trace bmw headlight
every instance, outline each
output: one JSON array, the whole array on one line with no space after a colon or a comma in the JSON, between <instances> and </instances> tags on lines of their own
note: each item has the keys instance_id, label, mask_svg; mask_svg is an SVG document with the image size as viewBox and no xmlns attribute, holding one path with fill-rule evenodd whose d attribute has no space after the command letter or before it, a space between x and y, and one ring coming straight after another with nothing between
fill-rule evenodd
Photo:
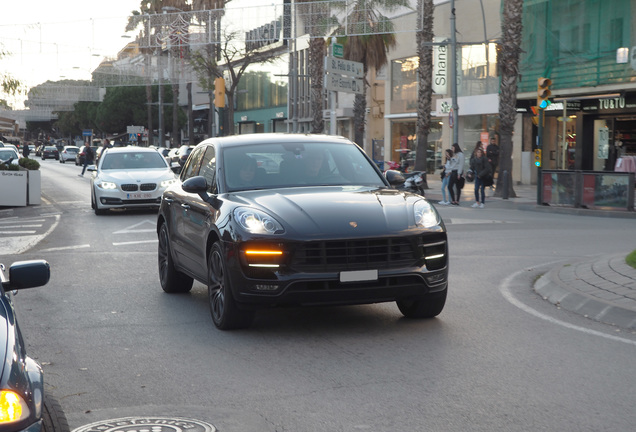
<instances>
[{"instance_id":1,"label":"bmw headlight","mask_svg":"<svg viewBox=\"0 0 636 432\"><path fill-rule=\"evenodd\" d=\"M96 183L98 187L102 188L100 189L112 190L117 189L117 187L116 183L104 181L100 181Z\"/></svg>"},{"instance_id":2,"label":"bmw headlight","mask_svg":"<svg viewBox=\"0 0 636 432\"><path fill-rule=\"evenodd\" d=\"M416 226L421 227L427 228L439 225L437 214L430 204L424 200L419 200L415 202L413 207Z\"/></svg>"},{"instance_id":3,"label":"bmw headlight","mask_svg":"<svg viewBox=\"0 0 636 432\"><path fill-rule=\"evenodd\" d=\"M162 188L166 188L170 185L176 182L176 179L172 178L172 179L165 180L160 183L160 187Z\"/></svg>"},{"instance_id":4,"label":"bmw headlight","mask_svg":"<svg viewBox=\"0 0 636 432\"><path fill-rule=\"evenodd\" d=\"M235 217L240 226L250 233L259 234L279 234L284 232L282 225L276 220L265 212L258 210L248 208L238 207L234 212Z\"/></svg>"}]
</instances>

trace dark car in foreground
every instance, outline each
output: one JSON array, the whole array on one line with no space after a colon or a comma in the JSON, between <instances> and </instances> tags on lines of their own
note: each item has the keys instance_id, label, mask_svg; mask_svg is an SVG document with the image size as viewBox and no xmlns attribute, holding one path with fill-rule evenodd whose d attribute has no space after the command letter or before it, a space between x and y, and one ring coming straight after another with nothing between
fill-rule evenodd
<instances>
[{"instance_id":1,"label":"dark car in foreground","mask_svg":"<svg viewBox=\"0 0 636 432\"><path fill-rule=\"evenodd\" d=\"M164 192L157 221L159 280L164 291L170 293L188 293L196 280L208 286L208 301L214 324L221 330L249 327L257 309L268 307L364 304L395 301L402 314L410 318L436 317L445 307L448 281L448 249L446 228L435 208L423 196L393 188L405 182L401 174L390 170L385 177L363 150L347 139L322 135L278 134L253 134L205 140L195 148L181 171L179 180ZM268 170L258 164L268 160Z\"/></svg>"},{"instance_id":2,"label":"dark car in foreground","mask_svg":"<svg viewBox=\"0 0 636 432\"><path fill-rule=\"evenodd\" d=\"M9 279L6 278L4 265L0 264L0 358L3 362L0 368L0 431L7 432L68 432L69 428L67 420L57 400L44 388L43 371L40 365L27 355L24 341L18 323L13 303L12 292L44 285L48 282L50 275L50 266L45 260L14 262L9 269Z\"/></svg>"}]
</instances>

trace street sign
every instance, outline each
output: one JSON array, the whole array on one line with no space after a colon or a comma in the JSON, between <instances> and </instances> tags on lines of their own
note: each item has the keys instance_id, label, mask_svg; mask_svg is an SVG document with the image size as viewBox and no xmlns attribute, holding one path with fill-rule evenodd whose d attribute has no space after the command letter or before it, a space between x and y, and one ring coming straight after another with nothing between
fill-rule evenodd
<instances>
[{"instance_id":1,"label":"street sign","mask_svg":"<svg viewBox=\"0 0 636 432\"><path fill-rule=\"evenodd\" d=\"M330 91L339 91L343 92L361 94L365 94L365 90L363 84L363 80L356 78L344 76L332 73L325 76L325 88Z\"/></svg>"},{"instance_id":2,"label":"street sign","mask_svg":"<svg viewBox=\"0 0 636 432\"><path fill-rule=\"evenodd\" d=\"M85 137L89 137L93 135L92 130L83 130L82 132L82 136Z\"/></svg>"},{"instance_id":3,"label":"street sign","mask_svg":"<svg viewBox=\"0 0 636 432\"><path fill-rule=\"evenodd\" d=\"M331 44L332 50L332 56L335 57L342 58L344 54L344 48L342 44L333 43Z\"/></svg>"},{"instance_id":4,"label":"street sign","mask_svg":"<svg viewBox=\"0 0 636 432\"><path fill-rule=\"evenodd\" d=\"M132 134L143 133L144 131L144 126L127 126L127 132L128 134Z\"/></svg>"},{"instance_id":5,"label":"street sign","mask_svg":"<svg viewBox=\"0 0 636 432\"><path fill-rule=\"evenodd\" d=\"M364 78L364 73L363 65L361 62L357 62L346 60L341 59L333 57L327 56L325 59L325 71L329 73L335 73L343 75L351 76L357 78Z\"/></svg>"}]
</instances>

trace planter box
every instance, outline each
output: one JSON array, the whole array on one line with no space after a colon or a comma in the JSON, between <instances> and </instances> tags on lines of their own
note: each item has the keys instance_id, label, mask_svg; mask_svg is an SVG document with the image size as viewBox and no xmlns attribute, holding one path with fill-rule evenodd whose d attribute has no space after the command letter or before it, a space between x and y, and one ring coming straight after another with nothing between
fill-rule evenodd
<instances>
[{"instance_id":1,"label":"planter box","mask_svg":"<svg viewBox=\"0 0 636 432\"><path fill-rule=\"evenodd\" d=\"M0 206L27 206L27 183L28 175L27 171L0 171Z\"/></svg>"},{"instance_id":2,"label":"planter box","mask_svg":"<svg viewBox=\"0 0 636 432\"><path fill-rule=\"evenodd\" d=\"M37 170L27 170L28 176L27 180L28 188L27 201L28 205L41 205L41 171Z\"/></svg>"}]
</instances>

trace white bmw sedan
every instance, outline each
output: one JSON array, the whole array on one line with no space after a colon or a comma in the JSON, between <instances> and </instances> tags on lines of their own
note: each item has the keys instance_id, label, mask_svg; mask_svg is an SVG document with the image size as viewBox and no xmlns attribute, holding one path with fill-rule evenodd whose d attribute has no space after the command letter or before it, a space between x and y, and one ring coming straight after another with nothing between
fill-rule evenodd
<instances>
[{"instance_id":1,"label":"white bmw sedan","mask_svg":"<svg viewBox=\"0 0 636 432\"><path fill-rule=\"evenodd\" d=\"M89 166L87 170L92 172L91 181L91 205L96 215L104 214L110 209L158 208L160 204L163 191L171 184L176 181L176 176L162 155L153 148L133 147L116 147L107 149L100 158L97 166Z\"/></svg>"}]
</instances>

